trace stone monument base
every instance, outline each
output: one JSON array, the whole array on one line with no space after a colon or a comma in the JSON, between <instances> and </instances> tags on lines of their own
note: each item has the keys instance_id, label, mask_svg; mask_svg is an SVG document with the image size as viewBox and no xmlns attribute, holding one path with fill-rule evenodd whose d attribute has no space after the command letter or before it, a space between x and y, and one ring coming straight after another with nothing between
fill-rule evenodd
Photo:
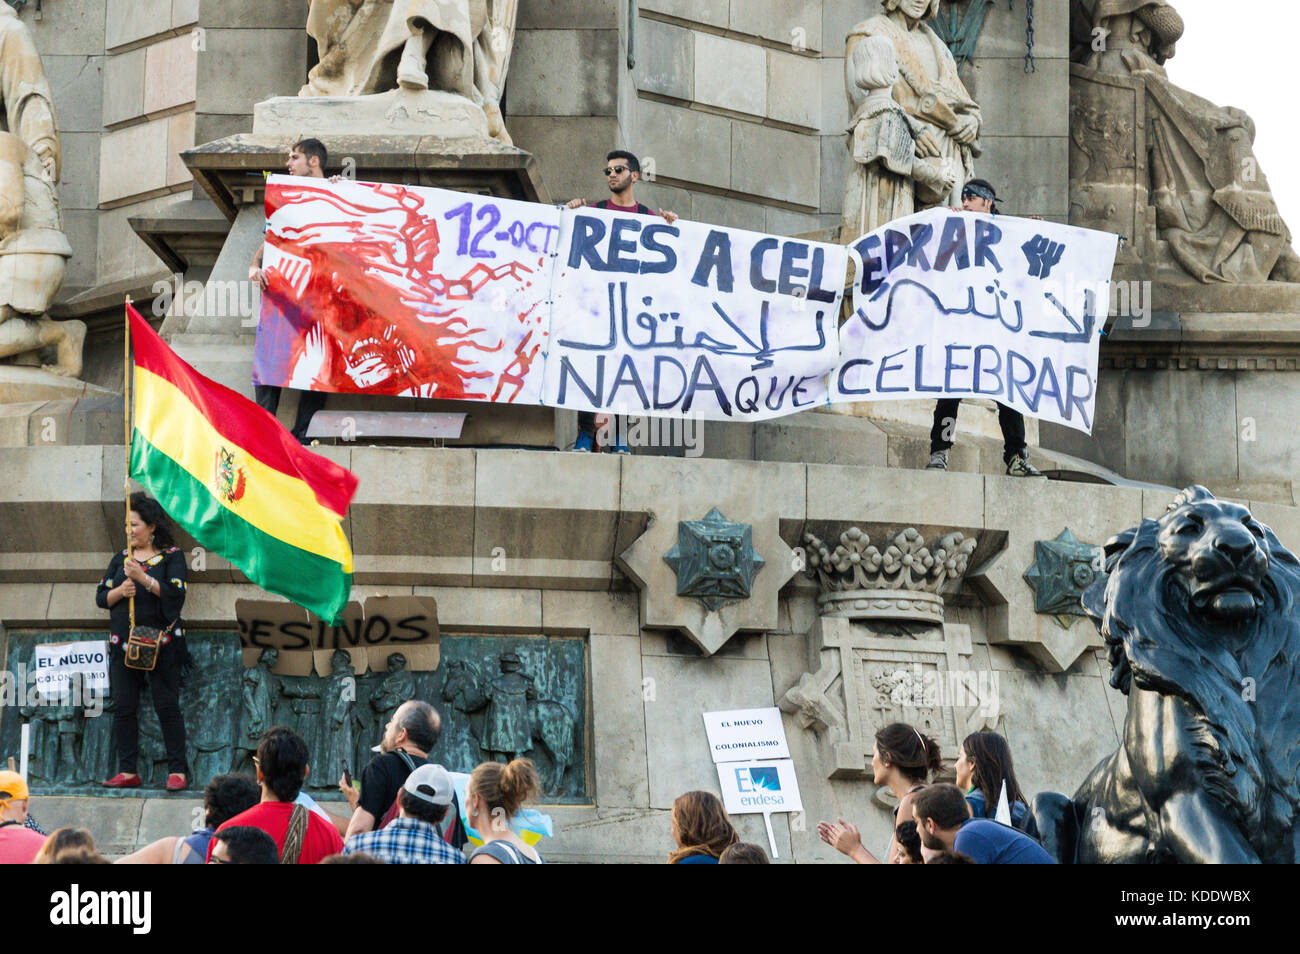
<instances>
[{"instance_id":1,"label":"stone monument base","mask_svg":"<svg viewBox=\"0 0 1300 954\"><path fill-rule=\"evenodd\" d=\"M449 92L425 90L418 91L398 88L384 93L350 97L273 97L254 106L254 132L259 135L292 136L298 138L313 137L328 140L331 136L398 135L436 135L442 138L488 138L488 121L482 108L466 98Z\"/></svg>"},{"instance_id":2,"label":"stone monument base","mask_svg":"<svg viewBox=\"0 0 1300 954\"><path fill-rule=\"evenodd\" d=\"M105 397L115 393L84 381L55 374L38 367L0 363L0 404L45 402L68 399Z\"/></svg>"}]
</instances>

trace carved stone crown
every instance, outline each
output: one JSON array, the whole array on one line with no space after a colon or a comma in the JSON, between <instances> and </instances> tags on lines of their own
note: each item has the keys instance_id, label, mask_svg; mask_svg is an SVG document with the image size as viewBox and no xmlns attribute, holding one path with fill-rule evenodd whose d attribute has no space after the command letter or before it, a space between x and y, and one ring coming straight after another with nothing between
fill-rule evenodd
<instances>
[{"instance_id":1,"label":"carved stone crown","mask_svg":"<svg viewBox=\"0 0 1300 954\"><path fill-rule=\"evenodd\" d=\"M822 615L857 619L876 618L942 623L944 602L939 592L961 578L978 543L953 530L927 543L915 528L906 528L886 540L881 548L872 544L866 532L854 526L840 535L840 543L832 552L821 539L808 531L804 536L808 551L805 574L818 580L821 591L818 601Z\"/></svg>"}]
</instances>

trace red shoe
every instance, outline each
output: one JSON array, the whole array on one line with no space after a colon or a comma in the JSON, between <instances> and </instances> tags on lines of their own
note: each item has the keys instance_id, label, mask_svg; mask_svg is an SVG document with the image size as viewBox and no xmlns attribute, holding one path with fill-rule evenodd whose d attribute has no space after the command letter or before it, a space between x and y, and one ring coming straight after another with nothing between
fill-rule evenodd
<instances>
[{"instance_id":1,"label":"red shoe","mask_svg":"<svg viewBox=\"0 0 1300 954\"><path fill-rule=\"evenodd\" d=\"M170 792L183 791L187 786L187 779L185 775L180 773L170 773L166 783L166 790Z\"/></svg>"},{"instance_id":2,"label":"red shoe","mask_svg":"<svg viewBox=\"0 0 1300 954\"><path fill-rule=\"evenodd\" d=\"M120 773L101 784L105 787L116 788L132 788L140 786L141 780L138 774L124 773Z\"/></svg>"}]
</instances>

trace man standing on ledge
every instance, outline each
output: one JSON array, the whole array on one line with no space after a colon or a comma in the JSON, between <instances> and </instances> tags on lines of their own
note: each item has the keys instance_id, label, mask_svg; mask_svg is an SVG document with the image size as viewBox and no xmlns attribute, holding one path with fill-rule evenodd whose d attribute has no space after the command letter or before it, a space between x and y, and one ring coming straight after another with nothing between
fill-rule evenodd
<instances>
[{"instance_id":1,"label":"man standing on ledge","mask_svg":"<svg viewBox=\"0 0 1300 954\"><path fill-rule=\"evenodd\" d=\"M286 165L288 175L318 178L325 178L324 167L327 161L327 149L318 139L308 138L300 141L292 147ZM306 433L312 418L325 404L326 396L324 392L305 390L300 392L299 402L294 424L291 433L302 444L308 444ZM259 406L275 415L278 409L282 388L278 386L254 384L255 400ZM249 280L265 293L268 282L262 267L265 242L258 247L249 269ZM330 181L338 181L340 177L335 176Z\"/></svg>"},{"instance_id":2,"label":"man standing on ledge","mask_svg":"<svg viewBox=\"0 0 1300 954\"><path fill-rule=\"evenodd\" d=\"M633 187L640 177L640 164L638 158L630 152L617 149L606 154L604 173L612 198L591 202L577 197L566 204L568 208L593 207L632 214L651 215L660 214L670 225L678 219L677 213L661 209L657 213L634 198ZM579 411L578 416L579 434L572 450L582 452L592 452L595 444L596 416L594 412ZM615 437L612 449L615 453L630 454L625 440L626 428L616 420L614 430Z\"/></svg>"},{"instance_id":3,"label":"man standing on ledge","mask_svg":"<svg viewBox=\"0 0 1300 954\"><path fill-rule=\"evenodd\" d=\"M1028 461L1023 414L998 402L1000 426L1004 441L1003 457L1007 475L1021 477L1045 477ZM936 402L930 440L931 457L926 469L948 470L948 450L952 447L960 398L941 398ZM991 184L982 179L971 179L963 188L961 210L998 215L997 197Z\"/></svg>"}]
</instances>

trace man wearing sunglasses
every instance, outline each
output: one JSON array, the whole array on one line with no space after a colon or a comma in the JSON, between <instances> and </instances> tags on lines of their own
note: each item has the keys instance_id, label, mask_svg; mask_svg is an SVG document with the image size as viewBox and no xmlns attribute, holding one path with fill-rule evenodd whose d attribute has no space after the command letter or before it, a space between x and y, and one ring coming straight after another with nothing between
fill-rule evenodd
<instances>
[{"instance_id":1,"label":"man wearing sunglasses","mask_svg":"<svg viewBox=\"0 0 1300 954\"><path fill-rule=\"evenodd\" d=\"M1008 476L1043 478L1043 474L1028 461L1024 419L1021 413L998 402L999 422L1004 441L1004 461ZM926 469L948 470L948 451L952 447L960 398L942 398L936 402L931 433L931 457ZM997 197L993 186L985 179L971 179L963 188L960 210L994 215L998 214Z\"/></svg>"},{"instance_id":2,"label":"man wearing sunglasses","mask_svg":"<svg viewBox=\"0 0 1300 954\"><path fill-rule=\"evenodd\" d=\"M678 215L671 211L661 209L656 211L636 200L634 196L634 186L640 177L640 164L638 158L630 152L622 150L608 152L603 172L612 197L592 202L577 197L566 204L569 209L592 207L633 214L662 216L670 225L677 220ZM578 414L579 433L573 449L580 452L592 452L595 446L596 413L583 411ZM611 450L616 453L631 453L625 441L626 428L615 421L615 439Z\"/></svg>"}]
</instances>

